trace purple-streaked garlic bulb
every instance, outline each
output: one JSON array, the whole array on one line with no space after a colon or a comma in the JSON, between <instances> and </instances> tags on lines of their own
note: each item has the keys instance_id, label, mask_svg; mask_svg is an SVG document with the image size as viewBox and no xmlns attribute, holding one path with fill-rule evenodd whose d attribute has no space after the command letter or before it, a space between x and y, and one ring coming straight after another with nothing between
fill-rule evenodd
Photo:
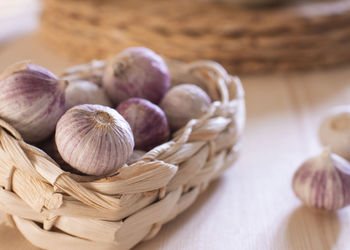
<instances>
[{"instance_id":1,"label":"purple-streaked garlic bulb","mask_svg":"<svg viewBox=\"0 0 350 250\"><path fill-rule=\"evenodd\" d=\"M321 155L307 159L298 169L294 175L292 185L296 196L308 206L314 208L324 210L337 210L350 204L350 163L343 158L337 155L332 153L326 148Z\"/></svg>"},{"instance_id":2,"label":"purple-streaked garlic bulb","mask_svg":"<svg viewBox=\"0 0 350 250\"><path fill-rule=\"evenodd\" d=\"M211 100L207 93L197 86L193 84L181 84L170 89L161 101L160 106L166 114L171 130L176 130L186 125L189 120L202 116L208 109L210 105Z\"/></svg>"},{"instance_id":3,"label":"purple-streaked garlic bulb","mask_svg":"<svg viewBox=\"0 0 350 250\"><path fill-rule=\"evenodd\" d=\"M131 97L138 97L146 99L154 103L158 104L170 87L170 78L167 66L162 58L150 49L142 47L132 47L122 51L110 60L105 70L102 81L104 87L107 91L107 93L114 104L118 104L123 101Z\"/></svg>"},{"instance_id":4,"label":"purple-streaked garlic bulb","mask_svg":"<svg viewBox=\"0 0 350 250\"><path fill-rule=\"evenodd\" d=\"M66 106L68 110L69 109L75 106L83 104L97 104L106 106L110 106L112 105L104 89L91 82L82 80L80 81L74 81L70 82L65 91Z\"/></svg>"},{"instance_id":5,"label":"purple-streaked garlic bulb","mask_svg":"<svg viewBox=\"0 0 350 250\"><path fill-rule=\"evenodd\" d=\"M25 141L32 143L41 141L50 136L54 131L57 122L65 111L65 100L64 93L67 83L66 81L59 80L53 73L39 66L32 64L23 64L20 68L17 64L16 67L10 74L11 69L8 69L7 75L2 77L0 84L0 117L9 123L18 130L23 137Z\"/></svg>"},{"instance_id":6,"label":"purple-streaked garlic bulb","mask_svg":"<svg viewBox=\"0 0 350 250\"><path fill-rule=\"evenodd\" d=\"M105 106L93 104L83 104L72 108L65 113L57 123L55 138L57 148L64 161L74 168L81 172L86 174L99 176L104 175L108 175L119 169L129 158L133 151L134 143L133 135L130 127L126 120L114 109Z\"/></svg>"},{"instance_id":7,"label":"purple-streaked garlic bulb","mask_svg":"<svg viewBox=\"0 0 350 250\"><path fill-rule=\"evenodd\" d=\"M149 150L156 146L165 142L168 140L170 132L167 120L165 115L163 111L156 105L147 100L140 98L131 98L118 105L117 110L126 120L129 123L133 133L135 142L135 148L143 150Z\"/></svg>"}]
</instances>

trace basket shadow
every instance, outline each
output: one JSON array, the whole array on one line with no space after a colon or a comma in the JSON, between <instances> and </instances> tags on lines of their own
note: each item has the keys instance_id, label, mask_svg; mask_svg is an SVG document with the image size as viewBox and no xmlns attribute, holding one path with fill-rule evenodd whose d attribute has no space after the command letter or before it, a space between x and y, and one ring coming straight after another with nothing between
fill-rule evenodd
<instances>
[{"instance_id":1,"label":"basket shadow","mask_svg":"<svg viewBox=\"0 0 350 250\"><path fill-rule=\"evenodd\" d=\"M281 249L289 249L291 250L308 249L329 250L333 248L337 241L340 231L340 224L338 216L336 213L318 211L302 206L293 211L288 219L287 226L285 233L285 239L284 246L281 247Z\"/></svg>"},{"instance_id":2,"label":"basket shadow","mask_svg":"<svg viewBox=\"0 0 350 250\"><path fill-rule=\"evenodd\" d=\"M167 245L167 243L170 239L173 234L182 229L184 225L188 223L194 215L196 213L203 207L205 203L209 202L210 199L215 196L215 194L220 188L221 182L221 178L218 178L210 183L207 189L203 193L198 196L197 200L186 210L171 221L165 224L158 234L152 239L147 241L142 242L136 245L133 249L137 250L146 249L162 249L162 246ZM200 227L199 223L197 226Z\"/></svg>"}]
</instances>

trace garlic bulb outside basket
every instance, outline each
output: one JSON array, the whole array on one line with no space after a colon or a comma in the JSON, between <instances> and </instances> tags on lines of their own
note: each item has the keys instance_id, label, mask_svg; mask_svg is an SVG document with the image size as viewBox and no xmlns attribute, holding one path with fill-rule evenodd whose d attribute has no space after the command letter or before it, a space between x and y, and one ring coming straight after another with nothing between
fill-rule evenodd
<instances>
[{"instance_id":1,"label":"garlic bulb outside basket","mask_svg":"<svg viewBox=\"0 0 350 250\"><path fill-rule=\"evenodd\" d=\"M72 108L63 115L57 124L55 138L57 148L64 161L74 168L83 173L98 176L111 174L121 167L129 158L132 153L134 145L133 135L130 127L126 120L115 110L105 106L93 104L84 104Z\"/></svg>"},{"instance_id":2,"label":"garlic bulb outside basket","mask_svg":"<svg viewBox=\"0 0 350 250\"><path fill-rule=\"evenodd\" d=\"M350 160L350 106L340 106L330 110L327 114L325 118L323 119L319 128L319 138L322 145L330 148L332 152L337 154L343 157L348 160Z\"/></svg>"},{"instance_id":3,"label":"garlic bulb outside basket","mask_svg":"<svg viewBox=\"0 0 350 250\"><path fill-rule=\"evenodd\" d=\"M348 205L350 202L350 163L341 157L335 154L333 154L326 148L321 155L310 158L301 165L294 175L293 180L293 189L297 197L304 202L307 206L318 209L327 210L336 210Z\"/></svg>"}]
</instances>

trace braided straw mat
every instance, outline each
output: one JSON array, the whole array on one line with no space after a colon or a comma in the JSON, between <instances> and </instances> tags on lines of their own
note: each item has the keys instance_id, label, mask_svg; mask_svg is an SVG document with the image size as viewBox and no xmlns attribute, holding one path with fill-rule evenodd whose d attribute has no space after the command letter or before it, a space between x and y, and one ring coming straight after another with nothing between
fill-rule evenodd
<instances>
[{"instance_id":1,"label":"braided straw mat","mask_svg":"<svg viewBox=\"0 0 350 250\"><path fill-rule=\"evenodd\" d=\"M240 146L240 142L245 120L245 107L242 87L238 78L229 75L219 64L209 61L200 61L188 64L168 60L173 85L185 82L195 82L207 92L214 101L207 112L199 119L194 119L174 134L172 139L148 152L138 161L129 165L126 164L113 175L103 178L76 175L62 170L46 153L22 140L21 135L12 127L4 121L0 119L0 187L0 209L7 213L10 222L34 245L46 249L111 249L116 250L129 249L141 241L150 239L156 235L163 224L174 218L191 205L212 180L220 176L223 171L235 162ZM95 79L101 75L105 66L105 61L93 61L93 62L68 69L62 77L68 80L77 79Z\"/></svg>"},{"instance_id":2,"label":"braided straw mat","mask_svg":"<svg viewBox=\"0 0 350 250\"><path fill-rule=\"evenodd\" d=\"M41 20L41 35L49 44L78 62L99 58L105 58L124 48L132 46L146 46L168 57L189 62L202 58L217 61L230 71L237 73L255 73L276 71L299 70L332 66L342 64L350 61L350 0L314 1L292 1L288 4L262 8L244 8L211 0L149 0L145 1L133 0L124 1L116 0L105 0L101 1L93 0L84 1L80 0L44 0L44 9Z\"/></svg>"}]
</instances>

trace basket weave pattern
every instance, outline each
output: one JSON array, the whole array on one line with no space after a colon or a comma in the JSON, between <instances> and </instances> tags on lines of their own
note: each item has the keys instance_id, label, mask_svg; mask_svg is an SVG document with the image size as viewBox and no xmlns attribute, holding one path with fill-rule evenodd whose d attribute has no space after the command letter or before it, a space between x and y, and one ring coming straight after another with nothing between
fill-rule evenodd
<instances>
[{"instance_id":1,"label":"basket weave pattern","mask_svg":"<svg viewBox=\"0 0 350 250\"><path fill-rule=\"evenodd\" d=\"M235 162L240 145L240 141L245 119L243 90L238 78L230 76L220 65L209 61L202 61L186 64L168 61L173 84L196 81L211 97L214 101L206 114L199 119L191 120L186 126L175 133L170 141L159 146L148 152L138 161L130 165L126 164L112 176L101 178L77 175L63 171L46 153L22 140L21 135L5 121L0 120L0 186L0 209L7 213L12 224L33 244L41 248L52 249L129 249L139 242L154 237L165 223L171 220L191 205L212 180L220 176L223 171ZM105 65L104 61L94 61L68 70L61 76L67 79L90 79L100 75Z\"/></svg>"}]
</instances>

